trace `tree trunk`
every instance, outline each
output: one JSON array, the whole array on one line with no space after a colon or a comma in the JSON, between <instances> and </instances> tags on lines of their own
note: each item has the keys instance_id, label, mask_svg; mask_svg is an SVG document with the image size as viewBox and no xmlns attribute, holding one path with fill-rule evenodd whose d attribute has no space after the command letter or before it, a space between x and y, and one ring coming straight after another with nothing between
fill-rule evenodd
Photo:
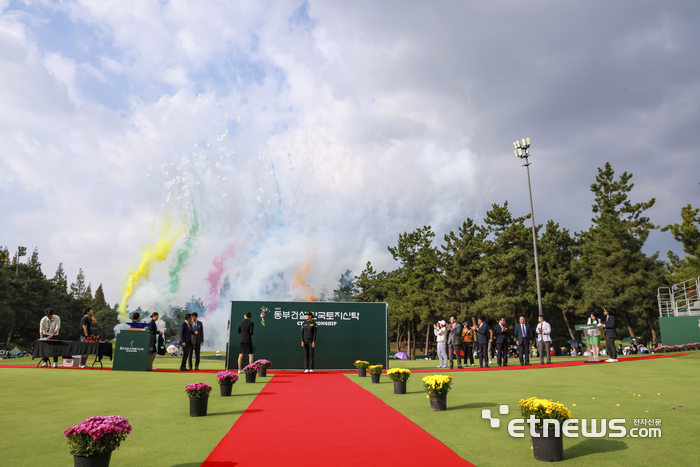
<instances>
[{"instance_id":1,"label":"tree trunk","mask_svg":"<svg viewBox=\"0 0 700 467\"><path fill-rule=\"evenodd\" d=\"M651 332L652 338L652 344L656 346L657 339L657 335L655 329L653 325L653 318L651 310L651 308L647 308L647 310L648 324ZM649 349L650 354L651 353L651 349Z\"/></svg>"},{"instance_id":2,"label":"tree trunk","mask_svg":"<svg viewBox=\"0 0 700 467\"><path fill-rule=\"evenodd\" d=\"M630 322L629 316L626 310L622 309L621 311L627 327L628 327L629 333L631 337L636 337L636 336Z\"/></svg>"},{"instance_id":3,"label":"tree trunk","mask_svg":"<svg viewBox=\"0 0 700 467\"><path fill-rule=\"evenodd\" d=\"M410 320L407 324L407 353L410 361L412 359L411 344L411 331Z\"/></svg>"},{"instance_id":4,"label":"tree trunk","mask_svg":"<svg viewBox=\"0 0 700 467\"><path fill-rule=\"evenodd\" d=\"M429 343L430 333L431 326L429 324L427 327L426 333L425 350L424 354L427 355L428 355L428 347Z\"/></svg>"},{"instance_id":5,"label":"tree trunk","mask_svg":"<svg viewBox=\"0 0 700 467\"><path fill-rule=\"evenodd\" d=\"M571 327L565 312L562 308L562 314L569 333L571 337L572 340L576 339L575 338L574 333Z\"/></svg>"},{"instance_id":6,"label":"tree trunk","mask_svg":"<svg viewBox=\"0 0 700 467\"><path fill-rule=\"evenodd\" d=\"M400 352L401 350L401 343L402 337L401 332L401 328L400 324L398 325L397 326L397 335L396 339L397 345L397 350L395 351Z\"/></svg>"}]
</instances>

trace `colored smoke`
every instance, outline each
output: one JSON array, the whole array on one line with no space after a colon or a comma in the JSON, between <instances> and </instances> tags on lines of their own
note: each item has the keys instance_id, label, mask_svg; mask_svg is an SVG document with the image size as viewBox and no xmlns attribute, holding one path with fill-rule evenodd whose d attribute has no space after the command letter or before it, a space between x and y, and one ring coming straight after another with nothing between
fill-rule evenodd
<instances>
[{"instance_id":1,"label":"colored smoke","mask_svg":"<svg viewBox=\"0 0 700 467\"><path fill-rule=\"evenodd\" d=\"M175 243L182 233L182 223L175 228L166 207L166 212L164 216L159 234L155 245L142 245L142 254L139 266L136 271L130 274L126 281L125 290L118 309L120 314L126 315L127 306L129 300L138 286L149 278L152 269L155 263L164 261L168 256Z\"/></svg>"},{"instance_id":2,"label":"colored smoke","mask_svg":"<svg viewBox=\"0 0 700 467\"><path fill-rule=\"evenodd\" d=\"M201 232L201 226L195 211L193 219L189 228L187 237L184 242L183 246L177 250L174 258L174 262L169 269L169 281L166 287L170 293L175 293L179 291L180 287L180 277L182 272L191 262L196 253L196 240Z\"/></svg>"},{"instance_id":3,"label":"colored smoke","mask_svg":"<svg viewBox=\"0 0 700 467\"><path fill-rule=\"evenodd\" d=\"M300 268L295 271L293 278L293 287L299 289L303 296L305 301L310 302L318 301L317 299L313 294L308 287L306 283L306 277L310 270L310 263L303 263Z\"/></svg>"},{"instance_id":4,"label":"colored smoke","mask_svg":"<svg viewBox=\"0 0 700 467\"><path fill-rule=\"evenodd\" d=\"M209 272L206 279L209 284L209 288L206 299L208 303L207 312L210 312L217 309L219 296L219 284L223 275L226 271L225 260L235 257L235 248L233 244L229 244L227 249L214 259L213 264L214 268Z\"/></svg>"}]
</instances>

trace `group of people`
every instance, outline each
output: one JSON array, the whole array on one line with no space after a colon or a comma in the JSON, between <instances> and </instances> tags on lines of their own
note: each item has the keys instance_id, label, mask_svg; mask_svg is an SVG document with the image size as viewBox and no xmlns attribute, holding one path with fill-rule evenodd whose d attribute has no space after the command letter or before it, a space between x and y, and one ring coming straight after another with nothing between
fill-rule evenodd
<instances>
[{"instance_id":1,"label":"group of people","mask_svg":"<svg viewBox=\"0 0 700 467\"><path fill-rule=\"evenodd\" d=\"M40 339L45 340L49 340L55 338L59 333L61 325L61 321L59 316L55 315L52 308L45 309L45 315L40 322ZM92 334L92 326L97 323L91 307L85 307L83 310L84 315L81 319L80 324L80 338L81 342L85 342ZM80 355L79 368L86 368L87 364L88 355ZM47 357L42 359L40 366L45 367L50 365L50 359ZM53 356L53 366L55 369L58 365L58 356Z\"/></svg>"},{"instance_id":2,"label":"group of people","mask_svg":"<svg viewBox=\"0 0 700 467\"><path fill-rule=\"evenodd\" d=\"M201 349L204 343L204 330L203 323L198 320L198 312L187 313L184 318L184 322L179 325L179 337L182 354L182 358L180 371L189 371L193 370L193 356L194 358L194 370L198 372L200 363ZM189 368L185 367L189 363Z\"/></svg>"},{"instance_id":3,"label":"group of people","mask_svg":"<svg viewBox=\"0 0 700 467\"><path fill-rule=\"evenodd\" d=\"M304 363L305 373L314 373L314 359L315 343L317 334L318 326L317 322L313 319L314 316L312 312L305 313L306 321L302 322L301 331L301 346L304 351ZM254 324L251 320L252 312L246 312L244 318L237 329L240 335L239 344L238 372L243 373L242 366L244 355L248 353L250 365L254 362L252 337L254 333Z\"/></svg>"},{"instance_id":4,"label":"group of people","mask_svg":"<svg viewBox=\"0 0 700 467\"><path fill-rule=\"evenodd\" d=\"M484 317L478 317L476 325L458 322L455 316L451 316L448 324L443 319L433 325L437 344L438 368L448 368L453 369L456 356L458 369L463 368L460 353L464 352L464 368L470 363L474 367L474 353L478 354L480 368L488 368L492 361L489 356L495 343L495 355L498 366L508 366L511 344L510 329L506 324L505 318L501 317L493 327L489 326ZM521 366L530 365L530 349L534 343L538 351L541 365L551 364L552 348L552 327L542 316L538 316L538 323L533 333L530 325L522 315L512 331L512 338L518 350L517 355ZM615 329L615 319L610 308L604 308L605 321L598 320L596 312L591 313L588 323L597 326L587 331L589 342L596 362L599 357L600 335L605 332L606 352L610 357L607 362L617 362L617 351L614 344L617 335Z\"/></svg>"}]
</instances>

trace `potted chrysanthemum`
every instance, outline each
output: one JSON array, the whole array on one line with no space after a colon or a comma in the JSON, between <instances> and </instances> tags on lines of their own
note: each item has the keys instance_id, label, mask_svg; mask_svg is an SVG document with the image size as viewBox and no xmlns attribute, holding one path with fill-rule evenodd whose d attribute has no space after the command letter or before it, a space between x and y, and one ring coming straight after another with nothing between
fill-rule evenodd
<instances>
[{"instance_id":1,"label":"potted chrysanthemum","mask_svg":"<svg viewBox=\"0 0 700 467\"><path fill-rule=\"evenodd\" d=\"M238 375L234 372L227 370L218 372L217 376L218 382L220 386L220 390L221 396L231 396L233 384L238 380Z\"/></svg>"},{"instance_id":2,"label":"potted chrysanthemum","mask_svg":"<svg viewBox=\"0 0 700 467\"><path fill-rule=\"evenodd\" d=\"M387 370L387 374L389 378L393 381L394 389L394 394L406 394L406 387L407 381L411 375L411 371L407 369L399 368L395 368Z\"/></svg>"},{"instance_id":3,"label":"potted chrysanthemum","mask_svg":"<svg viewBox=\"0 0 700 467\"><path fill-rule=\"evenodd\" d=\"M520 400L519 405L523 419L527 419L534 415L535 421L535 432L537 436L532 435L533 451L535 459L548 462L559 461L563 461L563 438L561 434L561 430L556 430L556 425L560 425L571 418L571 413L569 409L559 402L533 397L525 400ZM547 420L557 420L553 423L548 423ZM545 434L543 424L548 428Z\"/></svg>"},{"instance_id":4,"label":"potted chrysanthemum","mask_svg":"<svg viewBox=\"0 0 700 467\"><path fill-rule=\"evenodd\" d=\"M446 397L452 386L452 377L447 375L431 375L429 376L425 376L422 380L426 394L426 396L430 401L430 406L432 410L438 411L442 411L446 410Z\"/></svg>"},{"instance_id":5,"label":"potted chrysanthemum","mask_svg":"<svg viewBox=\"0 0 700 467\"><path fill-rule=\"evenodd\" d=\"M198 383L189 384L185 390L189 398L190 404L190 417L207 416L207 411L209 395L212 389L212 387L205 383L202 382Z\"/></svg>"},{"instance_id":6,"label":"potted chrysanthemum","mask_svg":"<svg viewBox=\"0 0 700 467\"><path fill-rule=\"evenodd\" d=\"M358 370L358 376L361 377L366 377L367 371L368 366L369 368L369 362L360 360L356 360L358 361L355 361L354 365Z\"/></svg>"},{"instance_id":7,"label":"potted chrysanthemum","mask_svg":"<svg viewBox=\"0 0 700 467\"><path fill-rule=\"evenodd\" d=\"M378 364L374 365L370 365L368 368L369 372L371 376L371 382L376 384L380 382L380 377L382 372L383 366L384 365Z\"/></svg>"},{"instance_id":8,"label":"potted chrysanthemum","mask_svg":"<svg viewBox=\"0 0 700 467\"><path fill-rule=\"evenodd\" d=\"M260 369L260 367L254 363L244 366L243 371L245 372L246 376L246 383L255 383L257 374Z\"/></svg>"},{"instance_id":9,"label":"potted chrysanthemum","mask_svg":"<svg viewBox=\"0 0 700 467\"><path fill-rule=\"evenodd\" d=\"M272 363L268 360L264 359L259 359L254 362L254 364L258 365L260 369L259 368L258 375L261 377L266 377L266 373L267 369L271 364Z\"/></svg>"},{"instance_id":10,"label":"potted chrysanthemum","mask_svg":"<svg viewBox=\"0 0 700 467\"><path fill-rule=\"evenodd\" d=\"M74 467L86 467L109 466L112 451L119 448L121 442L125 440L132 429L127 419L113 414L113 416L95 416L84 420L79 424L64 431L64 435L68 442L74 461Z\"/></svg>"}]
</instances>

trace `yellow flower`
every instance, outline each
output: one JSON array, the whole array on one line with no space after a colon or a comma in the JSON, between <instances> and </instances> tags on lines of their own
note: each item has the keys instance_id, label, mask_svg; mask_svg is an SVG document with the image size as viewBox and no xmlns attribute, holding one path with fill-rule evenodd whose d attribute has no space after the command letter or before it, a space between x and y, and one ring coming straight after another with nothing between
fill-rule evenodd
<instances>
[{"instance_id":1,"label":"yellow flower","mask_svg":"<svg viewBox=\"0 0 700 467\"><path fill-rule=\"evenodd\" d=\"M619 403L615 405L619 407L621 405Z\"/></svg>"}]
</instances>

